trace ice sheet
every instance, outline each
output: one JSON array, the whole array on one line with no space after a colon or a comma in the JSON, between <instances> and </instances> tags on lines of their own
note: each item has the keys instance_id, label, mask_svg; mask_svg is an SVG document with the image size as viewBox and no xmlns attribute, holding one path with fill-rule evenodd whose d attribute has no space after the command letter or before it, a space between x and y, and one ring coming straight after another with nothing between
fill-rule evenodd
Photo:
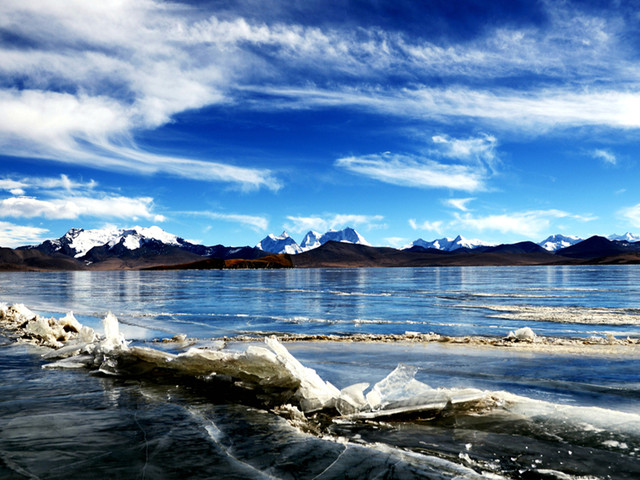
<instances>
[{"instance_id":1,"label":"ice sheet","mask_svg":"<svg viewBox=\"0 0 640 480\"><path fill-rule=\"evenodd\" d=\"M640 439L640 416L594 407L579 407L542 402L504 392L496 392L467 388L434 388L415 379L418 368L400 363L395 370L369 388L368 383L356 383L340 390L320 377L316 371L303 365L275 338L267 338L263 346L250 345L239 351L225 349L221 343L208 348L193 347L179 354L154 348L130 345L120 332L117 318L109 312L103 320L105 336L101 336L79 323L70 313L59 319L46 319L34 314L25 305L0 306L0 317L3 327L19 338L52 348L44 357L55 362L47 364L47 368L86 368L110 375L129 376L171 375L173 379L198 379L206 383L208 379L223 378L260 399L271 408L279 407L291 411L298 410L306 415L322 410L333 416L352 421L410 415L445 415L461 413L471 414L498 410L528 418L537 418L546 423L568 424L577 431L613 431ZM58 336L53 342L50 337L61 330L68 336L67 341ZM621 440L616 445L632 445L636 450L640 444ZM613 448L611 442L602 444Z\"/></svg>"}]
</instances>

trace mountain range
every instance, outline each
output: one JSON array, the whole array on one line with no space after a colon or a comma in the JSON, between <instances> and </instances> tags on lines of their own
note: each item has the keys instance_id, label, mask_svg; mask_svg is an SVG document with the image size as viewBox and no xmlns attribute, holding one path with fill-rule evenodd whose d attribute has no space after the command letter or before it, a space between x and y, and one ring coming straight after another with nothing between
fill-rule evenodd
<instances>
[{"instance_id":1,"label":"mountain range","mask_svg":"<svg viewBox=\"0 0 640 480\"><path fill-rule=\"evenodd\" d=\"M462 237L436 239L430 242L418 239L402 249L370 246L362 236L352 228L321 234L313 231L307 233L300 244L284 231L281 236L268 235L254 247L205 246L193 243L155 227L111 228L90 230L72 229L58 239L47 240L38 245L20 247L16 249L0 248L0 270L102 270L168 268L265 268L296 267L483 265L530 265L640 263L640 237L629 233L604 237L594 236L584 240L574 236L553 235L538 243L520 242L513 244L493 245L477 240L468 240Z\"/></svg>"},{"instance_id":2,"label":"mountain range","mask_svg":"<svg viewBox=\"0 0 640 480\"><path fill-rule=\"evenodd\" d=\"M309 231L305 236L299 245L285 230L279 237L271 234L260 241L256 246L256 248L272 253L281 254L297 254L317 248L326 243L332 241L371 246L357 231L352 228L348 227L342 230L330 230L323 234L313 231Z\"/></svg>"}]
</instances>

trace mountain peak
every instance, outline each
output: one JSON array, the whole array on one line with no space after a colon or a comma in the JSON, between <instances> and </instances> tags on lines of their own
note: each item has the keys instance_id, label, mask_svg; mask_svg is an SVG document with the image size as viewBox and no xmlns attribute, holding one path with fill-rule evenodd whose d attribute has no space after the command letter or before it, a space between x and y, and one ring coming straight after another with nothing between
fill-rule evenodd
<instances>
[{"instance_id":1,"label":"mountain peak","mask_svg":"<svg viewBox=\"0 0 640 480\"><path fill-rule=\"evenodd\" d=\"M284 253L293 254L300 253L303 251L291 236L284 230L281 235L277 236L270 234L259 242L255 247L259 249L271 253Z\"/></svg>"},{"instance_id":2,"label":"mountain peak","mask_svg":"<svg viewBox=\"0 0 640 480\"><path fill-rule=\"evenodd\" d=\"M53 248L53 251L62 251L76 258L84 257L93 247L105 246L112 247L119 244L130 250L134 250L138 248L147 241L154 240L171 245L178 245L182 242L177 236L166 232L157 226L145 227L136 226L131 228L106 227L101 229L93 229L87 230L80 228L72 228L63 236L58 239L49 241Z\"/></svg>"},{"instance_id":3,"label":"mountain peak","mask_svg":"<svg viewBox=\"0 0 640 480\"><path fill-rule=\"evenodd\" d=\"M626 234L621 235L613 234L608 237L609 240L625 241L630 242L636 242L640 241L640 236L638 235L633 234L629 232L624 233Z\"/></svg>"},{"instance_id":4,"label":"mountain peak","mask_svg":"<svg viewBox=\"0 0 640 480\"><path fill-rule=\"evenodd\" d=\"M434 249L444 251L451 251L463 248L474 249L483 246L489 246L492 244L476 239L467 239L461 235L457 235L455 238L445 237L428 242L420 238L403 248L404 249L409 249L417 246L426 249Z\"/></svg>"},{"instance_id":5,"label":"mountain peak","mask_svg":"<svg viewBox=\"0 0 640 480\"><path fill-rule=\"evenodd\" d=\"M559 234L555 234L550 236L538 244L546 250L552 252L565 248L569 247L578 243L584 239L576 236L565 235Z\"/></svg>"},{"instance_id":6,"label":"mountain peak","mask_svg":"<svg viewBox=\"0 0 640 480\"><path fill-rule=\"evenodd\" d=\"M271 234L266 237L255 246L264 251L272 253L283 253L296 254L316 248L330 241L358 244L371 246L354 228L348 227L342 230L330 230L323 234L313 231L309 231L305 236L300 245L293 240L285 230L281 236L277 237Z\"/></svg>"}]
</instances>

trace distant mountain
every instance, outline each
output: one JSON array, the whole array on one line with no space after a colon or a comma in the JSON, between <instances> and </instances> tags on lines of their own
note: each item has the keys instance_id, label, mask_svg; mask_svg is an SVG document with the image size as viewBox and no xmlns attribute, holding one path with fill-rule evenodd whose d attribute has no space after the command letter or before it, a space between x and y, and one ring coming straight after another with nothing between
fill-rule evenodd
<instances>
[{"instance_id":1,"label":"distant mountain","mask_svg":"<svg viewBox=\"0 0 640 480\"><path fill-rule=\"evenodd\" d=\"M573 245L582 241L583 239L579 237L575 236L567 236L559 234L555 234L550 236L538 244L546 250L552 252L554 252L560 249L572 246Z\"/></svg>"},{"instance_id":2,"label":"distant mountain","mask_svg":"<svg viewBox=\"0 0 640 480\"><path fill-rule=\"evenodd\" d=\"M249 259L256 259L267 255L264 251L250 247L227 247L220 245L210 247L191 243L156 226L145 228L137 226L129 229L110 228L87 230L77 228L69 230L65 235L57 239L47 240L40 245L20 247L16 250L38 251L49 256L57 256L70 257L81 261L88 265L103 263L105 268L135 268L160 263L166 264L196 261L202 257L226 259L238 258Z\"/></svg>"},{"instance_id":3,"label":"distant mountain","mask_svg":"<svg viewBox=\"0 0 640 480\"><path fill-rule=\"evenodd\" d=\"M632 242L640 242L640 236L627 232L626 234L620 235L613 234L608 237L609 240L623 241Z\"/></svg>"},{"instance_id":4,"label":"distant mountain","mask_svg":"<svg viewBox=\"0 0 640 480\"><path fill-rule=\"evenodd\" d=\"M279 236L277 236L270 234L259 242L255 247L266 252L279 254L281 253L294 254L301 253L303 250L289 234L285 231Z\"/></svg>"},{"instance_id":5,"label":"distant mountain","mask_svg":"<svg viewBox=\"0 0 640 480\"><path fill-rule=\"evenodd\" d=\"M321 241L322 235L318 232L312 230L307 233L300 244L303 251L307 251L312 249L317 248L322 245Z\"/></svg>"},{"instance_id":6,"label":"distant mountain","mask_svg":"<svg viewBox=\"0 0 640 480\"><path fill-rule=\"evenodd\" d=\"M640 252L640 243L630 243L626 241L610 240L601 236L593 236L585 240L569 247L557 250L555 254L560 256L592 260L598 258L612 257L627 254Z\"/></svg>"},{"instance_id":7,"label":"distant mountain","mask_svg":"<svg viewBox=\"0 0 640 480\"><path fill-rule=\"evenodd\" d=\"M594 236L582 241L576 237L555 234L539 244L528 241L494 246L478 240L468 240L461 236L426 242L420 239L401 250L388 247L373 247L352 228L320 234L313 231L308 232L300 246L285 231L278 237L270 234L255 247L208 246L191 243L158 227L141 228L137 226L129 229L113 228L86 230L75 227L58 239L47 240L40 245L19 247L15 249L0 249L0 271L77 270L110 270L160 268L254 268L299 267L395 267L477 265L557 265L640 264L640 242L634 234L614 235L609 238ZM282 253L276 261L266 258L271 253Z\"/></svg>"},{"instance_id":8,"label":"distant mountain","mask_svg":"<svg viewBox=\"0 0 640 480\"><path fill-rule=\"evenodd\" d=\"M424 249L432 249L450 252L461 248L472 249L479 248L477 247L491 246L491 244L477 239L467 239L459 235L457 237L453 238L446 237L434 240L429 242L422 239L418 239L405 247L404 250L408 250L414 247L420 247Z\"/></svg>"},{"instance_id":9,"label":"distant mountain","mask_svg":"<svg viewBox=\"0 0 640 480\"><path fill-rule=\"evenodd\" d=\"M189 243L178 237L168 233L156 226L145 228L137 226L129 229L110 228L86 230L78 228L71 229L62 237L52 240L48 240L37 246L31 247L49 254L54 253L59 253L76 258L84 257L93 247L101 247L112 248L118 245L127 250L135 250L149 242L159 242L166 245L182 246Z\"/></svg>"},{"instance_id":10,"label":"distant mountain","mask_svg":"<svg viewBox=\"0 0 640 480\"><path fill-rule=\"evenodd\" d=\"M485 253L498 253L521 254L544 253L550 253L545 248L533 242L527 241L511 244L505 244L489 247L479 247L475 250Z\"/></svg>"},{"instance_id":11,"label":"distant mountain","mask_svg":"<svg viewBox=\"0 0 640 480\"><path fill-rule=\"evenodd\" d=\"M331 230L321 235L318 232L310 231L306 234L300 246L294 240L287 232L283 232L280 236L269 235L259 242L256 247L266 252L280 254L280 253L297 254L314 249L331 241L371 246L357 231L350 227L340 230Z\"/></svg>"},{"instance_id":12,"label":"distant mountain","mask_svg":"<svg viewBox=\"0 0 640 480\"><path fill-rule=\"evenodd\" d=\"M338 242L328 242L320 247L291 257L294 267L301 268L348 268L371 267L424 267L433 266L544 265L579 263L571 259L561 259L532 242L523 242L512 245L502 245L494 247L482 247L471 250L463 248L448 252L431 248L427 249L417 246L410 249L400 250L388 247L376 247Z\"/></svg>"},{"instance_id":13,"label":"distant mountain","mask_svg":"<svg viewBox=\"0 0 640 480\"><path fill-rule=\"evenodd\" d=\"M0 271L44 271L49 270L53 271L68 270L82 270L86 267L83 263L62 254L57 253L51 254L32 249L13 249L0 247Z\"/></svg>"},{"instance_id":14,"label":"distant mountain","mask_svg":"<svg viewBox=\"0 0 640 480\"><path fill-rule=\"evenodd\" d=\"M345 243L349 243L361 245L370 246L370 244L366 241L362 235L361 235L351 227L348 227L342 230L330 230L321 236L319 240L320 244L322 245L330 241L333 241Z\"/></svg>"}]
</instances>

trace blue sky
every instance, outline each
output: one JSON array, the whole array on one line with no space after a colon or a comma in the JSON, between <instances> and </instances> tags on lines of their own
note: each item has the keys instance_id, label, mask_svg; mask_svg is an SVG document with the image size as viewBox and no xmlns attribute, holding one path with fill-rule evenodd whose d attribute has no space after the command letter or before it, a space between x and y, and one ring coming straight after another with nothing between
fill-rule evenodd
<instances>
[{"instance_id":1,"label":"blue sky","mask_svg":"<svg viewBox=\"0 0 640 480\"><path fill-rule=\"evenodd\" d=\"M353 226L373 245L402 246L418 238L430 239L459 235L496 243L543 239L554 232L583 236L640 231L640 166L637 159L640 134L640 5L636 2L486 1L216 1L173 3L150 0L3 0L0 6L0 246L16 246L58 237L73 227L157 225L170 232L205 244L254 245L267 234L286 230L299 241L309 229L323 231Z\"/></svg>"}]
</instances>

